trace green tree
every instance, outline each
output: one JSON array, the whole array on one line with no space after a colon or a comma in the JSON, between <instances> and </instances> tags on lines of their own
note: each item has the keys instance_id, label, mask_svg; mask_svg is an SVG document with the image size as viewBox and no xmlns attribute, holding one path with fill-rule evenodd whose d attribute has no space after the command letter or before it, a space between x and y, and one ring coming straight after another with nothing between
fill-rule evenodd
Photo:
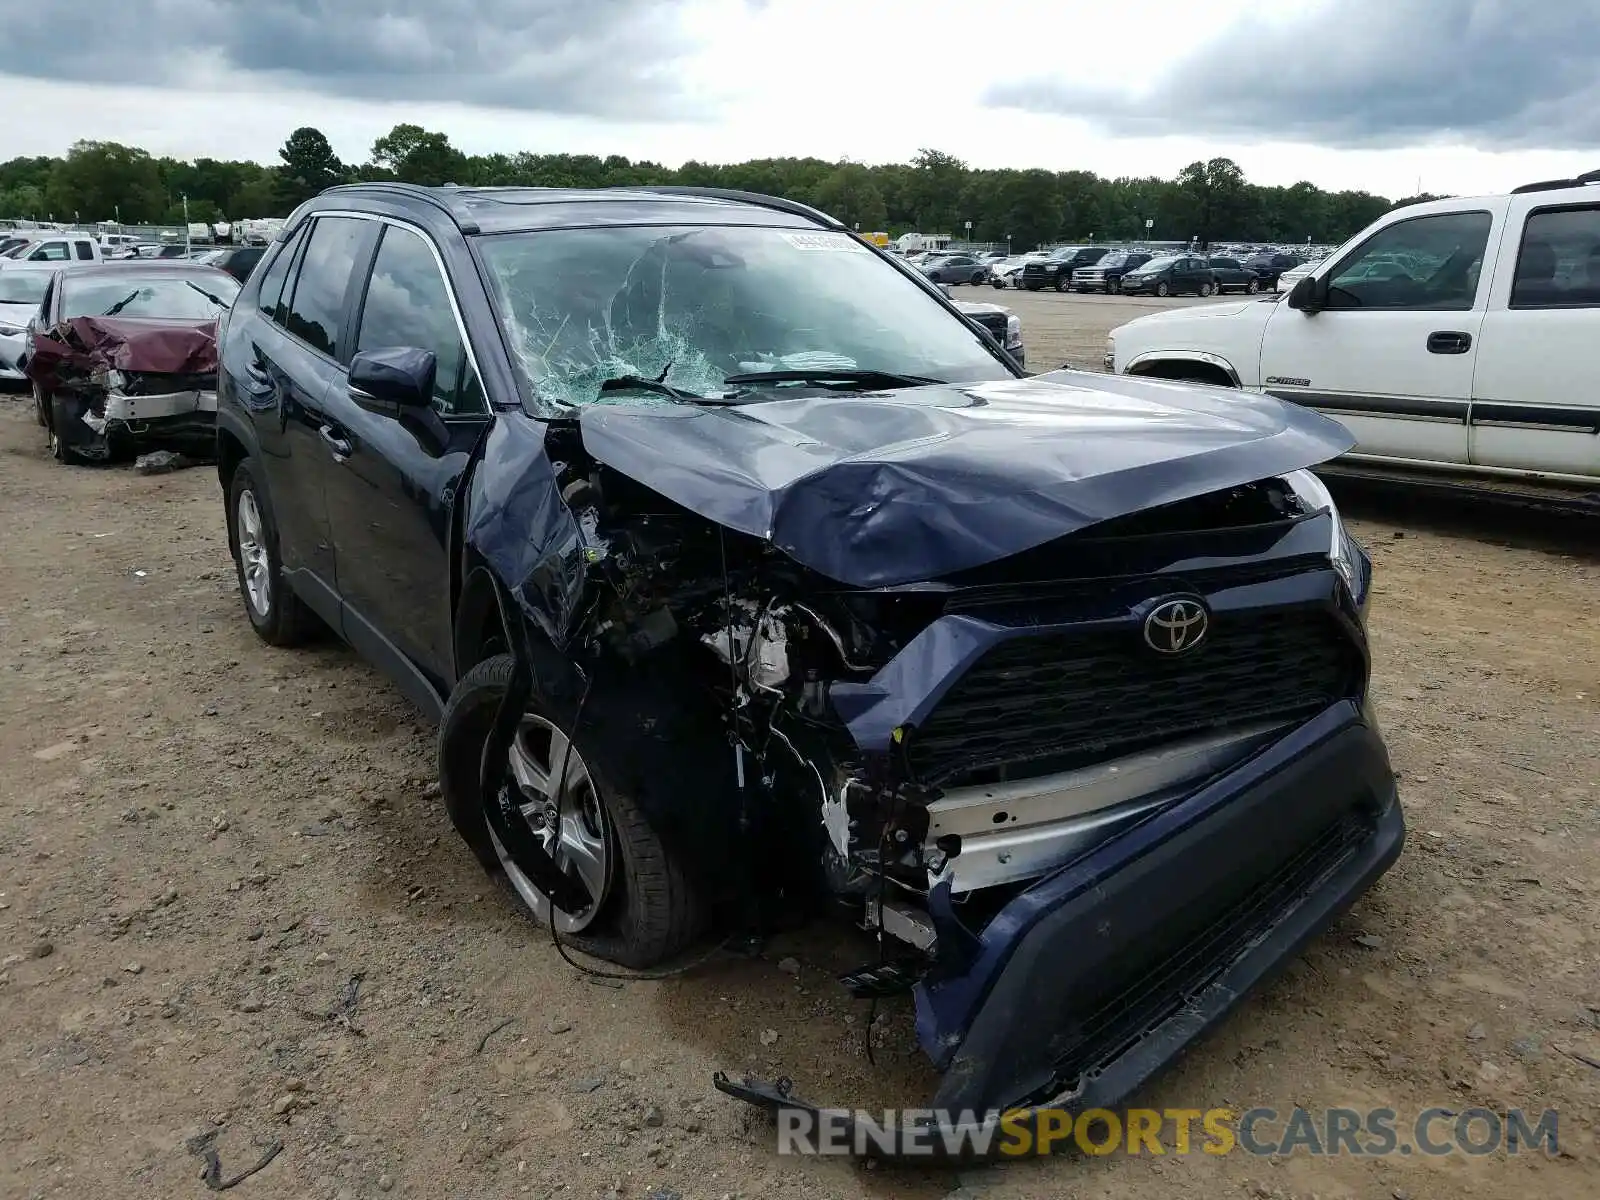
<instances>
[{"instance_id":1,"label":"green tree","mask_svg":"<svg viewBox=\"0 0 1600 1200\"><path fill-rule=\"evenodd\" d=\"M393 177L401 181L431 186L461 182L468 173L468 164L465 156L451 145L446 134L426 130L415 124L401 123L373 143L372 156L374 164L393 173Z\"/></svg>"},{"instance_id":2,"label":"green tree","mask_svg":"<svg viewBox=\"0 0 1600 1200\"><path fill-rule=\"evenodd\" d=\"M155 161L146 151L112 142L80 141L75 143L65 158L54 163L46 189L45 205L59 220L77 214L85 221L109 220L119 208L123 222L153 221L162 216L169 204Z\"/></svg>"},{"instance_id":3,"label":"green tree","mask_svg":"<svg viewBox=\"0 0 1600 1200\"><path fill-rule=\"evenodd\" d=\"M1233 160L1222 156L1205 162L1193 162L1180 171L1177 181L1182 203L1193 227L1184 234L1197 236L1203 246L1218 238L1249 236L1248 213L1250 201L1243 172Z\"/></svg>"},{"instance_id":4,"label":"green tree","mask_svg":"<svg viewBox=\"0 0 1600 1200\"><path fill-rule=\"evenodd\" d=\"M817 186L814 198L815 205L844 223L864 231L878 231L886 222L887 212L882 195L876 185L868 168L860 164L846 163L841 165Z\"/></svg>"},{"instance_id":5,"label":"green tree","mask_svg":"<svg viewBox=\"0 0 1600 1200\"><path fill-rule=\"evenodd\" d=\"M292 132L279 151L278 182L281 202L290 209L344 179L345 169L324 134L313 127L301 127Z\"/></svg>"}]
</instances>

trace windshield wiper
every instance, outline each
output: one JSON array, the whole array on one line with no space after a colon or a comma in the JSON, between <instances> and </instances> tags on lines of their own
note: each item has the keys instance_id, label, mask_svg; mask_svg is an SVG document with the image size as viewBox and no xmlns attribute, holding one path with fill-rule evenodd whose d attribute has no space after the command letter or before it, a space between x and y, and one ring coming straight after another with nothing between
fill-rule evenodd
<instances>
[{"instance_id":1,"label":"windshield wiper","mask_svg":"<svg viewBox=\"0 0 1600 1200\"><path fill-rule=\"evenodd\" d=\"M678 403L706 405L733 405L741 402L737 396L709 396L683 390L668 384L659 379L651 379L634 375L626 375L606 379L599 384L600 393L616 391L645 391L664 396Z\"/></svg>"},{"instance_id":2,"label":"windshield wiper","mask_svg":"<svg viewBox=\"0 0 1600 1200\"><path fill-rule=\"evenodd\" d=\"M196 284L191 281L185 280L186 285L192 288L204 296L219 308L225 309L229 307L228 303Z\"/></svg>"},{"instance_id":3,"label":"windshield wiper","mask_svg":"<svg viewBox=\"0 0 1600 1200\"><path fill-rule=\"evenodd\" d=\"M947 382L937 379L873 370L841 369L785 369L781 370L753 372L727 376L723 382L730 385L757 385L775 383L851 384L868 388L889 388L922 386Z\"/></svg>"},{"instance_id":4,"label":"windshield wiper","mask_svg":"<svg viewBox=\"0 0 1600 1200\"><path fill-rule=\"evenodd\" d=\"M121 300L114 304L101 315L105 316L115 316L130 303L139 298L142 293L142 289L137 289Z\"/></svg>"}]
</instances>

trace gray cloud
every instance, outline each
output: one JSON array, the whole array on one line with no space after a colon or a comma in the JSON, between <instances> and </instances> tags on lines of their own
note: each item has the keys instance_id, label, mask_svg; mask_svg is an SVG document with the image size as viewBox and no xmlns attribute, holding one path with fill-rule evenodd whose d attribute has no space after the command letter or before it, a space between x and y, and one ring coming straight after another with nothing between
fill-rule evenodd
<instances>
[{"instance_id":1,"label":"gray cloud","mask_svg":"<svg viewBox=\"0 0 1600 1200\"><path fill-rule=\"evenodd\" d=\"M1294 15L1252 16L1197 44L1193 52L1163 63L1160 52L1126 55L1124 77L1137 94L1075 85L1060 75L995 85L984 96L988 105L1084 118L1114 132L1138 136L1204 135L1301 141L1343 148L1380 148L1459 139L1486 149L1600 149L1600 6L1589 0L1337 0Z\"/></svg>"},{"instance_id":2,"label":"gray cloud","mask_svg":"<svg viewBox=\"0 0 1600 1200\"><path fill-rule=\"evenodd\" d=\"M176 88L193 85L198 70L209 76L237 74L243 87L267 81L323 94L378 101L459 102L551 113L652 120L697 116L674 77L674 64L693 48L677 18L686 0L115 0L72 20L36 0L0 0L0 27L7 33L0 73L58 80L148 84Z\"/></svg>"}]
</instances>

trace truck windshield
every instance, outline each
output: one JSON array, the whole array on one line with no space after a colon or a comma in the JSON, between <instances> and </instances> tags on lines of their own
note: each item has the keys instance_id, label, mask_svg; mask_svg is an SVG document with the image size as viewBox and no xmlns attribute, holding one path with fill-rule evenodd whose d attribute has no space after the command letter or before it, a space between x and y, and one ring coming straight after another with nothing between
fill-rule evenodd
<instances>
[{"instance_id":1,"label":"truck windshield","mask_svg":"<svg viewBox=\"0 0 1600 1200\"><path fill-rule=\"evenodd\" d=\"M975 331L899 270L842 232L775 228L652 226L538 231L484 236L477 240L496 306L537 415L553 415L578 404L659 402L639 393L601 388L608 379L641 378L704 396L720 392L728 376L810 370L884 373L959 382L1012 378L1012 373L982 344Z\"/></svg>"}]
</instances>

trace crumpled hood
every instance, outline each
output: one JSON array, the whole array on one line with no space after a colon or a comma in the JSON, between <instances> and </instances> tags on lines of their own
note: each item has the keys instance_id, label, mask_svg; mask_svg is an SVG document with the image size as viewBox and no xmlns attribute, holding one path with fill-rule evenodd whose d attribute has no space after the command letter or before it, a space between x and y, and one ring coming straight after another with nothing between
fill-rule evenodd
<instances>
[{"instance_id":1,"label":"crumpled hood","mask_svg":"<svg viewBox=\"0 0 1600 1200\"><path fill-rule=\"evenodd\" d=\"M1354 439L1335 421L1262 395L1130 377L1061 371L1029 379L778 400L721 408L668 404L585 407L579 418L585 448L594 458L710 520L764 539L813 570L852 587L878 587L931 579L1001 559L1112 517L1318 464L1352 448Z\"/></svg>"},{"instance_id":2,"label":"crumpled hood","mask_svg":"<svg viewBox=\"0 0 1600 1200\"><path fill-rule=\"evenodd\" d=\"M217 371L216 321L191 322L101 317L74 317L53 326L43 336L36 336L26 372L31 379L46 385L54 383L59 369L76 369L92 374L111 370L173 374L199 374Z\"/></svg>"}]
</instances>

